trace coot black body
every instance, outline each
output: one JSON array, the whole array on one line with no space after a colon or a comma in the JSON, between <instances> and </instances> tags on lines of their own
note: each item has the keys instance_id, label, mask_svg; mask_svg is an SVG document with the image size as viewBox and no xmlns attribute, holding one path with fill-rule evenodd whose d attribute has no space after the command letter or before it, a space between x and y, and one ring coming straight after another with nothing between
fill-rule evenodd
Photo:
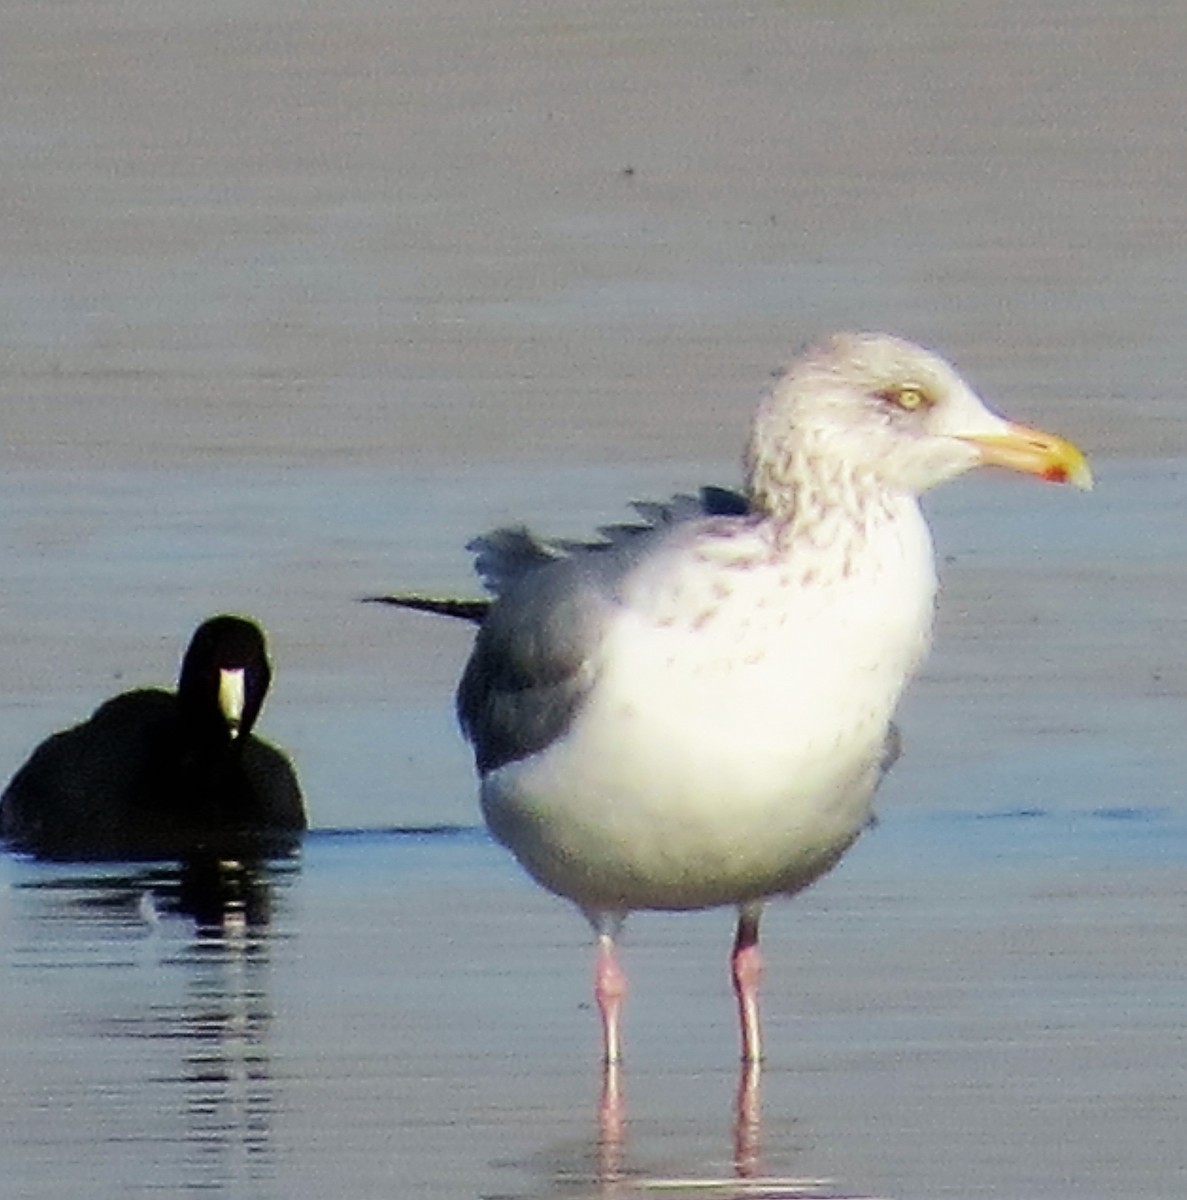
<instances>
[{"instance_id":1,"label":"coot black body","mask_svg":"<svg viewBox=\"0 0 1187 1200\"><path fill-rule=\"evenodd\" d=\"M102 703L89 720L45 739L14 777L0 799L0 835L16 848L44 858L71 860L184 858L202 854L230 857L256 857L291 852L308 822L295 770L285 754L251 734L272 677L262 633L253 622L225 614L206 621L197 629L184 656L177 692L138 688Z\"/></svg>"}]
</instances>

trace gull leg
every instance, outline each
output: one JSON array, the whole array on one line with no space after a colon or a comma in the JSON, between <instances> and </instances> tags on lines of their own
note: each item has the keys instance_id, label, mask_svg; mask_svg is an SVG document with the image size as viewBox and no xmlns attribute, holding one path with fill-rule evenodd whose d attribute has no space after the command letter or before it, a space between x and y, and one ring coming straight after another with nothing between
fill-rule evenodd
<instances>
[{"instance_id":1,"label":"gull leg","mask_svg":"<svg viewBox=\"0 0 1187 1200\"><path fill-rule=\"evenodd\" d=\"M618 962L614 934L606 929L599 929L595 983L595 995L602 1020L603 1034L603 1061L607 1064L618 1064L621 1060L620 1019L623 999L626 992L626 979Z\"/></svg>"},{"instance_id":2,"label":"gull leg","mask_svg":"<svg viewBox=\"0 0 1187 1200\"><path fill-rule=\"evenodd\" d=\"M733 985L738 1004L742 1049L742 1062L757 1063L762 1059L758 997L763 965L758 943L758 929L762 905L745 905L740 908L735 941L731 961Z\"/></svg>"},{"instance_id":3,"label":"gull leg","mask_svg":"<svg viewBox=\"0 0 1187 1200\"><path fill-rule=\"evenodd\" d=\"M595 996L601 1016L603 1037L603 1065L602 1088L598 1111L599 1125L598 1151L599 1163L599 1180L604 1183L616 1182L621 1176L625 1129L625 1111L621 1075L621 1011L626 989L626 978L618 962L616 942L625 914L612 912L586 910L586 915L595 930L597 941L595 980Z\"/></svg>"}]
</instances>

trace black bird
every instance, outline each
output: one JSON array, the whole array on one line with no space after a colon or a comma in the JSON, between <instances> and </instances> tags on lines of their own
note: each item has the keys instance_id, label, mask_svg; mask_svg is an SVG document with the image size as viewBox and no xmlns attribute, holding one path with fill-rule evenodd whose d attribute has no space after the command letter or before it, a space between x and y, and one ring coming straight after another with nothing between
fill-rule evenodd
<instances>
[{"instance_id":1,"label":"black bird","mask_svg":"<svg viewBox=\"0 0 1187 1200\"><path fill-rule=\"evenodd\" d=\"M308 822L294 769L285 754L251 734L272 677L263 635L254 622L222 614L206 621L196 630L183 659L177 692L145 688L122 693L103 703L87 721L47 738L15 775L0 799L0 835L17 849L55 860L190 858L195 855L250 857L291 852Z\"/></svg>"}]
</instances>

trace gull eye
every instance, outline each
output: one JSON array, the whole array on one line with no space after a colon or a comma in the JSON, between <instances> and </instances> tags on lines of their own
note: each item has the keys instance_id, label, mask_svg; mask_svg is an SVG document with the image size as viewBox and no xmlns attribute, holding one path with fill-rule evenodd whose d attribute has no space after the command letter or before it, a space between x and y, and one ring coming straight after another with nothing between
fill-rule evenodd
<instances>
[{"instance_id":1,"label":"gull eye","mask_svg":"<svg viewBox=\"0 0 1187 1200\"><path fill-rule=\"evenodd\" d=\"M914 412L931 406L931 401L924 389L917 385L900 385L888 389L879 394L881 399L905 412Z\"/></svg>"}]
</instances>

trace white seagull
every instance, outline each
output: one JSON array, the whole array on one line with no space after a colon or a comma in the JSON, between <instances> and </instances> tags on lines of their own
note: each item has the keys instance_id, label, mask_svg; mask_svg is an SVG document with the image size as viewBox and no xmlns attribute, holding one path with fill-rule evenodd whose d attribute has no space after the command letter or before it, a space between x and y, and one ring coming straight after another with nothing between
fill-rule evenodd
<instances>
[{"instance_id":1,"label":"white seagull","mask_svg":"<svg viewBox=\"0 0 1187 1200\"><path fill-rule=\"evenodd\" d=\"M882 334L840 334L801 356L778 380L757 409L745 457L745 496L711 489L666 505L637 505L645 524L604 530L604 542L545 543L523 529L499 530L470 544L492 601L451 601L411 595L375 599L473 619L480 627L456 697L461 726L474 748L486 824L538 883L577 904L594 926L598 944L595 992L602 1018L604 1060L619 1062L623 978L614 941L627 914L638 909L689 910L735 905L739 913L731 966L745 1062L760 1060L758 925L765 900L798 892L830 870L871 821L873 792L897 754L896 704L928 648L937 586L930 533L918 504L919 493L984 463L1089 488L1092 478L1081 451L1058 437L1008 422L988 409L946 361L914 344Z\"/></svg>"}]
</instances>

